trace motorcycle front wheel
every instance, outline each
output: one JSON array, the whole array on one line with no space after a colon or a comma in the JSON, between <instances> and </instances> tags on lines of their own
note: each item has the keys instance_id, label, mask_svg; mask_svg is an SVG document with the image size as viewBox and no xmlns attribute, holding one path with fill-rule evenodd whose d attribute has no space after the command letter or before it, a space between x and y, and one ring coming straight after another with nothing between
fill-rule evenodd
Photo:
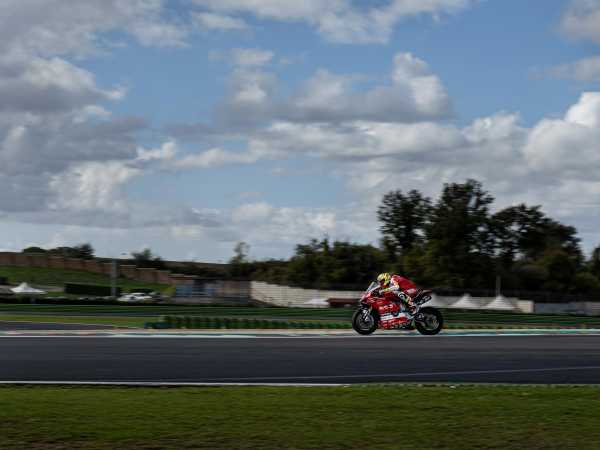
<instances>
[{"instance_id":1,"label":"motorcycle front wheel","mask_svg":"<svg viewBox=\"0 0 600 450\"><path fill-rule=\"evenodd\" d=\"M352 319L352 326L354 330L358 333L362 335L368 335L373 333L377 328L378 324L377 320L371 312L367 312L365 315L365 310L359 309L354 312Z\"/></svg>"},{"instance_id":2,"label":"motorcycle front wheel","mask_svg":"<svg viewBox=\"0 0 600 450\"><path fill-rule=\"evenodd\" d=\"M431 307L427 307L421 309L418 314L419 319L415 319L415 326L419 333L423 335L436 335L442 330L444 321L441 313L436 309Z\"/></svg>"}]
</instances>

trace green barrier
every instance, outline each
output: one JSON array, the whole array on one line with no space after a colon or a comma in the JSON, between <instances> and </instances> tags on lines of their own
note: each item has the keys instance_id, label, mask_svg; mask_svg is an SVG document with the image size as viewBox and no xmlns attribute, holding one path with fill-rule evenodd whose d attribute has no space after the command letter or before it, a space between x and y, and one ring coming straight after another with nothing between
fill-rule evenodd
<instances>
[{"instance_id":1,"label":"green barrier","mask_svg":"<svg viewBox=\"0 0 600 450\"><path fill-rule=\"evenodd\" d=\"M313 330L318 329L343 329L350 328L350 324L343 322L307 322L242 318L244 319L232 318L206 317L195 316L162 316L160 322L148 322L145 328L159 328L163 329L170 328L201 329L309 329Z\"/></svg>"}]
</instances>

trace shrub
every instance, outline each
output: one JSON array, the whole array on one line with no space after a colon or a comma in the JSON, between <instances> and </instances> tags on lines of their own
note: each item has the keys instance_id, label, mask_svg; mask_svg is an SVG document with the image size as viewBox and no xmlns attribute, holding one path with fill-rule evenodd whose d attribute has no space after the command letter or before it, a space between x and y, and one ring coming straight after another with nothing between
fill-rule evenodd
<instances>
[{"instance_id":1,"label":"shrub","mask_svg":"<svg viewBox=\"0 0 600 450\"><path fill-rule=\"evenodd\" d=\"M111 287L103 285L84 284L76 283L65 283L65 293L70 294L82 295L99 296L111 296ZM117 286L116 293L117 296L121 294L121 289Z\"/></svg>"}]
</instances>

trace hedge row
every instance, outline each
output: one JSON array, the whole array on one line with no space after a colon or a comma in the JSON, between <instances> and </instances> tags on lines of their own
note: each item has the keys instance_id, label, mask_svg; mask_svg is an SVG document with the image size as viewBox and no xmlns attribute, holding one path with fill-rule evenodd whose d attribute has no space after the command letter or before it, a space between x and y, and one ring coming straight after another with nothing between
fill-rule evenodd
<instances>
[{"instance_id":1,"label":"hedge row","mask_svg":"<svg viewBox=\"0 0 600 450\"><path fill-rule=\"evenodd\" d=\"M82 295L99 296L112 296L112 290L111 286L89 284L75 283L65 283L64 288L65 293L70 294ZM117 296L121 295L121 288L117 286L116 291Z\"/></svg>"},{"instance_id":2,"label":"hedge row","mask_svg":"<svg viewBox=\"0 0 600 450\"><path fill-rule=\"evenodd\" d=\"M186 316L165 316L161 322L146 324L150 328L177 328L200 329L304 329L346 329L351 328L351 324L343 322L312 322L286 321L259 319L206 317Z\"/></svg>"},{"instance_id":3,"label":"hedge row","mask_svg":"<svg viewBox=\"0 0 600 450\"><path fill-rule=\"evenodd\" d=\"M0 297L0 304L23 304L58 305L111 305L120 306L124 304L114 300L103 298L97 298L83 299L60 297L45 297L23 296L12 296L10 297ZM136 305L137 304L132 303L127 306Z\"/></svg>"}]
</instances>

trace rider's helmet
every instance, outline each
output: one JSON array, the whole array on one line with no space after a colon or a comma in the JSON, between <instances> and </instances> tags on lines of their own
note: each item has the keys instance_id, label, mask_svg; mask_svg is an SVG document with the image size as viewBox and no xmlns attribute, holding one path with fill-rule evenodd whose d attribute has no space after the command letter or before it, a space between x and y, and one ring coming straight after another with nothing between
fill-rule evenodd
<instances>
[{"instance_id":1,"label":"rider's helmet","mask_svg":"<svg viewBox=\"0 0 600 450\"><path fill-rule=\"evenodd\" d=\"M377 281L381 287L386 288L389 284L391 280L391 277L389 273L382 273L378 275L377 280Z\"/></svg>"}]
</instances>

